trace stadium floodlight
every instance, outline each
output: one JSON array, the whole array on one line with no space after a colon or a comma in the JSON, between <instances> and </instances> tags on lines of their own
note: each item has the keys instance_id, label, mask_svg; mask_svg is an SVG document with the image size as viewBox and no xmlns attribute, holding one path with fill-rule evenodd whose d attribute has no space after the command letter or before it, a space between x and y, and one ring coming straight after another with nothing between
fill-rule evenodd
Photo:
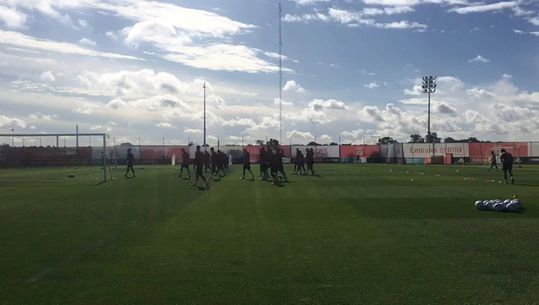
<instances>
[{"instance_id":1,"label":"stadium floodlight","mask_svg":"<svg viewBox=\"0 0 539 305\"><path fill-rule=\"evenodd\" d=\"M278 40L279 48L279 143L282 143L282 4L280 0L278 4L279 24L279 42Z\"/></svg>"},{"instance_id":2,"label":"stadium floodlight","mask_svg":"<svg viewBox=\"0 0 539 305\"><path fill-rule=\"evenodd\" d=\"M431 94L436 92L437 85L436 83L437 77L435 76L426 76L422 78L423 82L422 83L422 91L428 95L428 123L427 142L431 141L432 143L433 141L433 149L432 154L434 157L434 142L431 135L430 122L431 108L430 103L431 105Z\"/></svg>"},{"instance_id":3,"label":"stadium floodlight","mask_svg":"<svg viewBox=\"0 0 539 305\"><path fill-rule=\"evenodd\" d=\"M14 144L14 128L11 128L12 138L11 136L12 140L12 145L11 145L13 148Z\"/></svg>"},{"instance_id":4,"label":"stadium floodlight","mask_svg":"<svg viewBox=\"0 0 539 305\"><path fill-rule=\"evenodd\" d=\"M204 126L203 127L203 147L206 147L206 85L204 81L203 86L203 102L204 106L203 121Z\"/></svg>"}]
</instances>

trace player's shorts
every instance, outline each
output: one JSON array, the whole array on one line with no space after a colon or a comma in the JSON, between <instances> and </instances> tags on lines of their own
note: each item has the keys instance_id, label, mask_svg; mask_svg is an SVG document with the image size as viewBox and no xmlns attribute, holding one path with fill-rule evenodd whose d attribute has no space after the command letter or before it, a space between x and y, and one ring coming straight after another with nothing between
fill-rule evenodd
<instances>
[{"instance_id":1,"label":"player's shorts","mask_svg":"<svg viewBox=\"0 0 539 305\"><path fill-rule=\"evenodd\" d=\"M249 164L243 164L243 169L249 169L250 170L251 169L251 165Z\"/></svg>"},{"instance_id":2,"label":"player's shorts","mask_svg":"<svg viewBox=\"0 0 539 305\"><path fill-rule=\"evenodd\" d=\"M189 164L181 164L181 168L188 168L189 166Z\"/></svg>"},{"instance_id":3,"label":"player's shorts","mask_svg":"<svg viewBox=\"0 0 539 305\"><path fill-rule=\"evenodd\" d=\"M198 175L202 175L203 173L203 166L197 166L195 167L196 169L196 174Z\"/></svg>"},{"instance_id":4,"label":"player's shorts","mask_svg":"<svg viewBox=\"0 0 539 305\"><path fill-rule=\"evenodd\" d=\"M506 164L508 165L503 165L503 171L512 171L513 165L514 164Z\"/></svg>"}]
</instances>

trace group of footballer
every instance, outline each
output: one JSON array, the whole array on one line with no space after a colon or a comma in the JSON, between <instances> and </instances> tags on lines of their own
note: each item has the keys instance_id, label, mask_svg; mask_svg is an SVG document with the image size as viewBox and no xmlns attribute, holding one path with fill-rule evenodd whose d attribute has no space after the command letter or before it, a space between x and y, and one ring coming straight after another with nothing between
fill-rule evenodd
<instances>
[{"instance_id":1,"label":"group of footballer","mask_svg":"<svg viewBox=\"0 0 539 305\"><path fill-rule=\"evenodd\" d=\"M198 183L201 179L204 183L201 188L207 189L209 185L204 173L210 173L212 180L216 181L226 176L230 171L230 157L225 153L219 150L215 151L213 147L208 150L202 151L201 146L196 146L195 156L193 160L193 164L195 172L195 181L190 185L199 187ZM281 186L283 182L288 182L288 178L284 168L283 160L284 156L283 149L278 145L268 145L260 147L260 179L264 181L268 181L276 185ZM298 149L294 164L294 175L306 175L309 170L312 175L315 175L314 166L314 149L307 149L306 156ZM244 148L242 158L243 169L241 179L246 179L246 174L250 175L249 181L254 181L255 176L251 168L251 157L249 151ZM189 168L191 161L189 153L184 149L181 150L181 165L178 177L182 177L185 169L188 176L183 178L189 180L191 176ZM307 165L307 170L305 170L305 162Z\"/></svg>"}]
</instances>

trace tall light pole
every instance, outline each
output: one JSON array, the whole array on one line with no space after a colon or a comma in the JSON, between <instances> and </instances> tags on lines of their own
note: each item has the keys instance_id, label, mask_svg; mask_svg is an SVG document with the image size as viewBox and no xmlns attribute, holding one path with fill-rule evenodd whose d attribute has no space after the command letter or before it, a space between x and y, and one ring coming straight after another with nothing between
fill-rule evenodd
<instances>
[{"instance_id":1,"label":"tall light pole","mask_svg":"<svg viewBox=\"0 0 539 305\"><path fill-rule=\"evenodd\" d=\"M11 128L12 136L12 142L11 146L14 147L14 128Z\"/></svg>"},{"instance_id":2,"label":"tall light pole","mask_svg":"<svg viewBox=\"0 0 539 305\"><path fill-rule=\"evenodd\" d=\"M282 30L281 26L282 22L281 18L282 14L282 5L280 1L278 5L279 15L279 68L279 143L282 143Z\"/></svg>"},{"instance_id":3,"label":"tall light pole","mask_svg":"<svg viewBox=\"0 0 539 305\"><path fill-rule=\"evenodd\" d=\"M206 147L206 86L204 81L203 85L204 103L204 112L203 117L204 122L203 135L203 146Z\"/></svg>"},{"instance_id":4,"label":"tall light pole","mask_svg":"<svg viewBox=\"0 0 539 305\"><path fill-rule=\"evenodd\" d=\"M434 142L431 135L430 123L431 105L430 101L431 99L431 94L435 92L437 86L436 81L437 77L435 76L426 76L422 78L423 82L422 83L422 87L423 93L427 93L428 95L428 127L427 138L428 136L427 142L430 142L429 141L433 143L432 155L434 156Z\"/></svg>"}]
</instances>

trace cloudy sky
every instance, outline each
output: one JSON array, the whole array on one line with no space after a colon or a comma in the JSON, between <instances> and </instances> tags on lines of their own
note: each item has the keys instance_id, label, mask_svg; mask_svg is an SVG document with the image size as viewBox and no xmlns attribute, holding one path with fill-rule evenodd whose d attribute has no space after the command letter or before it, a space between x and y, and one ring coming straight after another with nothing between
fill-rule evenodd
<instances>
[{"instance_id":1,"label":"cloudy sky","mask_svg":"<svg viewBox=\"0 0 539 305\"><path fill-rule=\"evenodd\" d=\"M163 136L167 144L186 143L188 139L202 143L203 83L207 84L208 118L208 142L237 143L279 136L278 27L278 1L260 0L195 1L77 0L0 0L0 132L43 133L73 132L78 123L82 132L107 132L119 142L161 143ZM438 90L433 96L432 130L444 137L474 137L493 140L539 140L539 0L494 1L456 0L283 0L282 30L283 54L283 142L304 143L317 138L318 142L373 142L383 135L406 141L412 133L427 134L426 96L420 92L421 76L438 75Z\"/></svg>"}]
</instances>

